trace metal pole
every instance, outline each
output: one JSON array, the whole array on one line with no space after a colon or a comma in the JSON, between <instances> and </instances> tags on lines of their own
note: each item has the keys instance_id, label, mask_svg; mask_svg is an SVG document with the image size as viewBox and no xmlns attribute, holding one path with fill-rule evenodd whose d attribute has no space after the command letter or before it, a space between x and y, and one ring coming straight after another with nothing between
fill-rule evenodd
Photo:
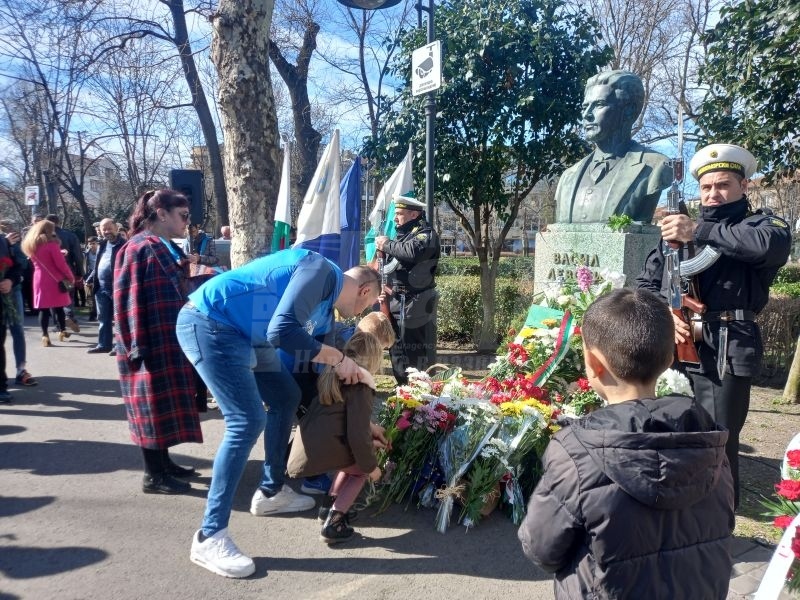
<instances>
[{"instance_id":1,"label":"metal pole","mask_svg":"<svg viewBox=\"0 0 800 600\"><path fill-rule=\"evenodd\" d=\"M435 92L428 92L425 105L426 125L426 158L425 191L426 209L429 224L434 222L434 206L433 202L434 192L434 160L435 138L435 115L436 109ZM428 13L427 30L427 43L431 45L435 40L434 19L434 6L435 0L429 0L427 9ZM422 10L423 8L420 3L417 9Z\"/></svg>"}]
</instances>

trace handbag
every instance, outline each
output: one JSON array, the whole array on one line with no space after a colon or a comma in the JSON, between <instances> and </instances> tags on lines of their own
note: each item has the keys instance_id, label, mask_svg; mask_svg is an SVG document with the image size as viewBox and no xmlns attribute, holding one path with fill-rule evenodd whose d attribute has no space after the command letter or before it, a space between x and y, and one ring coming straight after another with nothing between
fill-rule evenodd
<instances>
[{"instance_id":1,"label":"handbag","mask_svg":"<svg viewBox=\"0 0 800 600\"><path fill-rule=\"evenodd\" d=\"M45 264L40 261L36 261L36 264L45 270L51 278L57 281L59 290L63 293L67 293L72 291L75 287L73 281L67 278L59 280L49 270Z\"/></svg>"}]
</instances>

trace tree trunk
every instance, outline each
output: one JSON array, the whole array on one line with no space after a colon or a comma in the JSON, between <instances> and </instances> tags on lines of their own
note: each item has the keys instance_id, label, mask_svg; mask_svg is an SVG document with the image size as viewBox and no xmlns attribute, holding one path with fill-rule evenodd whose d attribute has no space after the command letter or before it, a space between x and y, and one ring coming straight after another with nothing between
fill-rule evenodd
<instances>
[{"instance_id":1,"label":"tree trunk","mask_svg":"<svg viewBox=\"0 0 800 600\"><path fill-rule=\"evenodd\" d=\"M798 343L795 350L794 356L783 393L783 400L792 404L800 404L800 339L798 339Z\"/></svg>"},{"instance_id":2,"label":"tree trunk","mask_svg":"<svg viewBox=\"0 0 800 600\"><path fill-rule=\"evenodd\" d=\"M479 255L479 260L481 276L481 299L483 307L483 319L477 344L479 353L492 353L496 351L498 344L495 323L496 304L495 291L498 260L495 256L489 261L486 243Z\"/></svg>"},{"instance_id":3,"label":"tree trunk","mask_svg":"<svg viewBox=\"0 0 800 600\"><path fill-rule=\"evenodd\" d=\"M186 80L191 93L193 105L197 113L206 145L209 159L209 164L213 177L213 191L216 209L216 231L220 226L230 224L228 199L226 190L225 173L222 157L214 123L194 59L188 36L183 0L165 0L172 16L175 29L175 36L174 40L179 53ZM269 2L269 21L271 16L273 2Z\"/></svg>"},{"instance_id":4,"label":"tree trunk","mask_svg":"<svg viewBox=\"0 0 800 600\"><path fill-rule=\"evenodd\" d=\"M224 163L231 225L235 233L231 245L231 262L233 267L239 266L263 253L270 246L281 170L277 121L269 69L269 31L274 5L274 0L220 0L218 12L213 21L212 58L219 75L219 103L222 113L225 146Z\"/></svg>"},{"instance_id":5,"label":"tree trunk","mask_svg":"<svg viewBox=\"0 0 800 600\"><path fill-rule=\"evenodd\" d=\"M306 26L302 45L298 54L296 65L290 64L275 44L270 44L270 58L287 86L291 97L297 157L292 185L295 196L302 202L313 178L317 165L321 134L313 127L310 101L308 91L308 73L311 58L316 47L316 36L321 28L318 24L309 19Z\"/></svg>"}]
</instances>

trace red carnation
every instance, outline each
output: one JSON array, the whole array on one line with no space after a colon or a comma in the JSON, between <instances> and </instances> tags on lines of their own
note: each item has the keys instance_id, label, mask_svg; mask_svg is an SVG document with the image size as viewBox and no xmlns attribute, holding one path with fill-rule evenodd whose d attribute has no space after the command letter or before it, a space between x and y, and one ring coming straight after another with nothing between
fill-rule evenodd
<instances>
[{"instance_id":1,"label":"red carnation","mask_svg":"<svg viewBox=\"0 0 800 600\"><path fill-rule=\"evenodd\" d=\"M773 521L773 525L782 529L786 529L791 523L793 517L788 515L776 516Z\"/></svg>"},{"instance_id":2,"label":"red carnation","mask_svg":"<svg viewBox=\"0 0 800 600\"><path fill-rule=\"evenodd\" d=\"M591 390L591 386L587 378L579 378L577 381L577 385L580 391L589 391Z\"/></svg>"},{"instance_id":3,"label":"red carnation","mask_svg":"<svg viewBox=\"0 0 800 600\"><path fill-rule=\"evenodd\" d=\"M789 467L794 468L800 468L800 448L795 450L791 450L786 453L786 457Z\"/></svg>"},{"instance_id":4,"label":"red carnation","mask_svg":"<svg viewBox=\"0 0 800 600\"><path fill-rule=\"evenodd\" d=\"M783 480L775 486L775 488L778 494L791 501L795 501L800 499L800 481L788 480Z\"/></svg>"}]
</instances>

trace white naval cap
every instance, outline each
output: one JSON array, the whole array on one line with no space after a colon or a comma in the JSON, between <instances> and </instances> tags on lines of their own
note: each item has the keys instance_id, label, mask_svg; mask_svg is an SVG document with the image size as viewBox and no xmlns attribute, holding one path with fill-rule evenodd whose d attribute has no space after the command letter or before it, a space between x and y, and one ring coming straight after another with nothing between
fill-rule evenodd
<instances>
[{"instance_id":1,"label":"white naval cap","mask_svg":"<svg viewBox=\"0 0 800 600\"><path fill-rule=\"evenodd\" d=\"M422 211L426 211L426 204L416 199L415 194L412 190L402 195L395 194L393 198L396 208L407 209Z\"/></svg>"},{"instance_id":2,"label":"white naval cap","mask_svg":"<svg viewBox=\"0 0 800 600\"><path fill-rule=\"evenodd\" d=\"M717 171L733 171L748 179L755 173L757 165L756 158L747 150L739 146L731 144L711 144L699 150L690 161L689 170L693 177L698 180L706 173Z\"/></svg>"}]
</instances>

